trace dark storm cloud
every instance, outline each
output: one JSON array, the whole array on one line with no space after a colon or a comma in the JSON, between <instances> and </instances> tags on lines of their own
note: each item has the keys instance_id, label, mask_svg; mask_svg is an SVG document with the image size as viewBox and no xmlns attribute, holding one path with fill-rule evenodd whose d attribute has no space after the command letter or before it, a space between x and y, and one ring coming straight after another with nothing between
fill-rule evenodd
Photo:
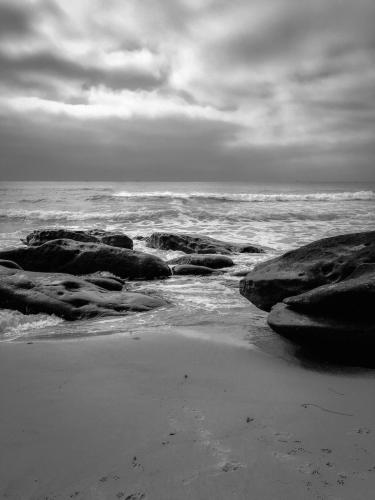
<instances>
[{"instance_id":1,"label":"dark storm cloud","mask_svg":"<svg viewBox=\"0 0 375 500\"><path fill-rule=\"evenodd\" d=\"M101 67L97 67L77 61L43 50L43 51L20 55L10 55L0 51L0 64L3 74L2 81L7 80L11 86L13 81L24 81L36 74L45 77L52 77L79 82L87 88L93 86L104 85L112 89L151 89L163 85L166 79L166 72L159 75L153 75L136 68L122 69L108 69Z\"/></svg>"},{"instance_id":2,"label":"dark storm cloud","mask_svg":"<svg viewBox=\"0 0 375 500\"><path fill-rule=\"evenodd\" d=\"M121 178L226 179L249 178L259 179L310 178L351 180L359 172L362 178L374 178L372 141L375 131L375 3L371 0L251 0L226 1L222 0L82 0L67 3L60 0L15 0L0 2L0 147L3 153L0 165L3 177L54 178Z\"/></svg>"},{"instance_id":3,"label":"dark storm cloud","mask_svg":"<svg viewBox=\"0 0 375 500\"><path fill-rule=\"evenodd\" d=\"M3 0L0 4L0 40L9 39L14 42L17 37L29 37L36 33L36 25L38 21L42 16L53 17L62 20L64 16L58 5L47 0L39 2L35 4L19 0L7 1Z\"/></svg>"},{"instance_id":4,"label":"dark storm cloud","mask_svg":"<svg viewBox=\"0 0 375 500\"><path fill-rule=\"evenodd\" d=\"M2 38L6 36L21 36L32 32L32 24L31 26L28 13L26 12L18 6L13 6L10 4L0 5L0 37Z\"/></svg>"}]
</instances>

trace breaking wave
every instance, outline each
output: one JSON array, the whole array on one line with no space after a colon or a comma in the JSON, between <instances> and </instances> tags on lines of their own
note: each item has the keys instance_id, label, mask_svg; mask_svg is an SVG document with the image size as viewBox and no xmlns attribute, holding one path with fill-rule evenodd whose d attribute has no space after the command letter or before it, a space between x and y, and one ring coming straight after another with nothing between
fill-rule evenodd
<instances>
[{"instance_id":1,"label":"breaking wave","mask_svg":"<svg viewBox=\"0 0 375 500\"><path fill-rule=\"evenodd\" d=\"M246 202L282 202L305 201L352 201L365 200L363 201L375 200L375 191L340 192L332 193L306 193L302 194L286 193L267 194L257 193L222 193L204 192L180 193L167 191L153 192L135 192L122 191L112 195L115 197L123 198L158 199L191 199ZM91 198L96 200L101 199L101 195L97 195ZM103 197L108 198L108 195L103 195Z\"/></svg>"}]
</instances>

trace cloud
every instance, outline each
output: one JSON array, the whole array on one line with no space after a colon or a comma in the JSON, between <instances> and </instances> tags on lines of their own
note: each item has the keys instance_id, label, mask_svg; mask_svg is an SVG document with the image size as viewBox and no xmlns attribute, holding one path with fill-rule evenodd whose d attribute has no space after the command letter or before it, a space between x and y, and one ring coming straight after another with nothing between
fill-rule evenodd
<instances>
[{"instance_id":1,"label":"cloud","mask_svg":"<svg viewBox=\"0 0 375 500\"><path fill-rule=\"evenodd\" d=\"M135 164L145 178L153 172L165 175L198 178L214 174L226 178L225 165L231 164L238 177L294 177L290 165L309 178L307 164L321 178L351 176L360 167L364 177L370 177L374 150L369 146L375 130L375 37L373 27L375 8L374 0L315 0L237 0L229 3L223 0L128 0L82 0L68 3L56 0L4 0L0 5L0 117L2 121L0 144L5 145L7 137L20 137L34 153L33 165L45 165L43 173L54 176L53 164L59 164L71 140L75 144L65 163L67 176L77 175L77 164L84 165L82 158L90 159L92 174L105 165L112 165L111 175L133 172ZM9 176L18 169L25 173L25 156L15 148L6 147L7 154L1 165L12 164ZM55 136L50 130L60 130L63 123L64 132ZM122 164L124 156L132 160ZM82 167L86 176L88 167Z\"/></svg>"}]
</instances>

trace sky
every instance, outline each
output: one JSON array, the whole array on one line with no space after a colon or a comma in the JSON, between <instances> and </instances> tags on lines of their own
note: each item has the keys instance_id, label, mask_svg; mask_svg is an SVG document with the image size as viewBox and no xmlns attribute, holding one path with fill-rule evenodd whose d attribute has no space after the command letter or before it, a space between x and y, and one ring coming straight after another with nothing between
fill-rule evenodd
<instances>
[{"instance_id":1,"label":"sky","mask_svg":"<svg viewBox=\"0 0 375 500\"><path fill-rule=\"evenodd\" d=\"M49 180L272 181L276 182L375 181L375 0L0 0L0 178L4 180Z\"/></svg>"}]
</instances>

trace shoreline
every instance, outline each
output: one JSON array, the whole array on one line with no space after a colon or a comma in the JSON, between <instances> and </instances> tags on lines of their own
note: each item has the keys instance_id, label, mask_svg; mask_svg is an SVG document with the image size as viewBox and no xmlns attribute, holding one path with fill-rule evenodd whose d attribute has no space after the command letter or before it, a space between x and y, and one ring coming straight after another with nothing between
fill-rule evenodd
<instances>
[{"instance_id":1,"label":"shoreline","mask_svg":"<svg viewBox=\"0 0 375 500\"><path fill-rule=\"evenodd\" d=\"M374 372L354 369L329 370L309 369L295 360L238 345L207 341L199 337L199 329L195 335L153 333L131 338L120 335L57 341L43 340L4 342L0 344L0 395L3 407L0 430L1 464L0 471L0 496L11 499L99 499L116 498L169 500L200 499L289 499L313 498L330 499L371 499L375 476L375 403L373 396Z\"/></svg>"}]
</instances>

